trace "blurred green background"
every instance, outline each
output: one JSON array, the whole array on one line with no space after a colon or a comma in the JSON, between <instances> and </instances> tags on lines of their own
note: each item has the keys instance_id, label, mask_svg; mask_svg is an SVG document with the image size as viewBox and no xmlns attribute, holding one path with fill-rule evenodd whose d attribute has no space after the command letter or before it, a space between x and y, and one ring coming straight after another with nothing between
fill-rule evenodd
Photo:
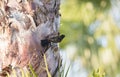
<instances>
[{"instance_id":1,"label":"blurred green background","mask_svg":"<svg viewBox=\"0 0 120 77\"><path fill-rule=\"evenodd\" d=\"M60 9L61 15L61 23L60 32L66 35L65 39L62 41L60 45L62 49L62 51L66 53L68 58L69 58L71 66L70 71L68 77L92 77L91 74L93 71L99 68L103 68L102 69L105 73L105 77L120 77L120 1L118 0L61 0L61 11Z\"/></svg>"}]
</instances>

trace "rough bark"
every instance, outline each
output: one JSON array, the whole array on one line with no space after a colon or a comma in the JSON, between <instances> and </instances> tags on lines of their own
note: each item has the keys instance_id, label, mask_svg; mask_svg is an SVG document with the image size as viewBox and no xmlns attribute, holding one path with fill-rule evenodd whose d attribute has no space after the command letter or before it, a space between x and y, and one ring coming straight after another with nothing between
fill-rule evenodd
<instances>
[{"instance_id":1,"label":"rough bark","mask_svg":"<svg viewBox=\"0 0 120 77\"><path fill-rule=\"evenodd\" d=\"M27 68L29 68L28 64L32 65L32 66L38 77L47 77L47 75L46 70L42 67L45 67L44 59L43 58L43 54L46 54L48 66L50 72L52 76L55 75L57 69L59 64L60 56L58 51L58 47L57 43L52 43L49 48L41 46L41 40L43 40L47 38L58 36L58 32L60 23L60 16L59 12L60 0L0 0L0 55L0 69L1 71L7 67L10 66L18 72L19 68L21 68L25 70L25 71L30 69ZM20 75L16 77L21 77L21 75ZM0 76L0 77L4 77L5 76Z\"/></svg>"}]
</instances>

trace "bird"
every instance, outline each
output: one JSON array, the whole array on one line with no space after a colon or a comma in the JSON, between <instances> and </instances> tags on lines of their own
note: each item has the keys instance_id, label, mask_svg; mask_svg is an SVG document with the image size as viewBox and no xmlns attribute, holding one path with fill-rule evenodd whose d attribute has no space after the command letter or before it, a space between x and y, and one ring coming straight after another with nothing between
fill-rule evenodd
<instances>
[{"instance_id":1,"label":"bird","mask_svg":"<svg viewBox=\"0 0 120 77\"><path fill-rule=\"evenodd\" d=\"M30 72L30 68L29 66L30 64L33 68L33 69L38 76L39 77L47 77L47 73L46 73L44 60L43 55L44 53L46 56L47 61L48 65L48 68L51 74L51 76L54 75L56 70L59 65L60 54L58 52L57 56L54 52L54 49L59 46L57 45L51 45L51 43L55 43L56 44L61 42L65 36L63 34L55 36L54 34L58 33L59 27L55 27L60 25L59 24L60 18L59 13L59 9L56 9L60 6L60 2L59 0L51 2L51 0L46 3L44 0L1 0L0 3L0 47L0 55L1 53L0 60L0 66L1 71L0 73L0 77L4 77L8 74L5 72L7 72L12 76L13 69L18 68L20 71L21 69L20 68L24 69L24 71L27 70ZM48 38L46 38L46 36L51 36ZM52 16L52 19L49 17Z\"/></svg>"}]
</instances>

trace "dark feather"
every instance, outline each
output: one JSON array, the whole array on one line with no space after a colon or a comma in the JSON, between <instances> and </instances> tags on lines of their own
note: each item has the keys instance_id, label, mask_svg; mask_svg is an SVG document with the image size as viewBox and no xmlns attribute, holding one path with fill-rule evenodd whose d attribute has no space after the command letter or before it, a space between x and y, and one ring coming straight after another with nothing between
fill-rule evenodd
<instances>
[{"instance_id":1,"label":"dark feather","mask_svg":"<svg viewBox=\"0 0 120 77\"><path fill-rule=\"evenodd\" d=\"M45 40L41 40L41 44L43 47L48 46L48 44L51 42L46 39Z\"/></svg>"},{"instance_id":2,"label":"dark feather","mask_svg":"<svg viewBox=\"0 0 120 77\"><path fill-rule=\"evenodd\" d=\"M59 36L54 37L47 39L41 40L41 44L43 47L48 46L51 42L56 43L58 43L62 41L65 36L66 35L61 35Z\"/></svg>"}]
</instances>

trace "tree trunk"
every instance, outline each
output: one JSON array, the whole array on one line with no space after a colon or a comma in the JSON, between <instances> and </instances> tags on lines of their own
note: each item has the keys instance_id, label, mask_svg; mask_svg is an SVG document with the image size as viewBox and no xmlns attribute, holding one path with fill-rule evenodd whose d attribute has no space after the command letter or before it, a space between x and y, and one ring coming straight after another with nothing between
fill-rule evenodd
<instances>
[{"instance_id":1,"label":"tree trunk","mask_svg":"<svg viewBox=\"0 0 120 77\"><path fill-rule=\"evenodd\" d=\"M45 60L44 56L46 57L47 61L48 69L52 77L54 77L56 73L56 71L58 71L59 62L61 59L60 60L60 55L58 51L58 46L57 41L55 42L51 42L50 40L46 42L43 42L44 46L42 45L41 44L41 40L47 40L54 37L58 37L59 35L59 31L58 33L60 22L60 16L59 12L60 0L0 0L0 55L0 77L5 77L6 75L7 74L3 71L9 72L9 74L13 77L12 74L12 70L15 70L17 75L17 77L22 77L22 76L20 72L21 67L24 71L30 71L29 65L31 65L38 77L48 77L48 74L45 68L46 68L45 64Z\"/></svg>"}]
</instances>

